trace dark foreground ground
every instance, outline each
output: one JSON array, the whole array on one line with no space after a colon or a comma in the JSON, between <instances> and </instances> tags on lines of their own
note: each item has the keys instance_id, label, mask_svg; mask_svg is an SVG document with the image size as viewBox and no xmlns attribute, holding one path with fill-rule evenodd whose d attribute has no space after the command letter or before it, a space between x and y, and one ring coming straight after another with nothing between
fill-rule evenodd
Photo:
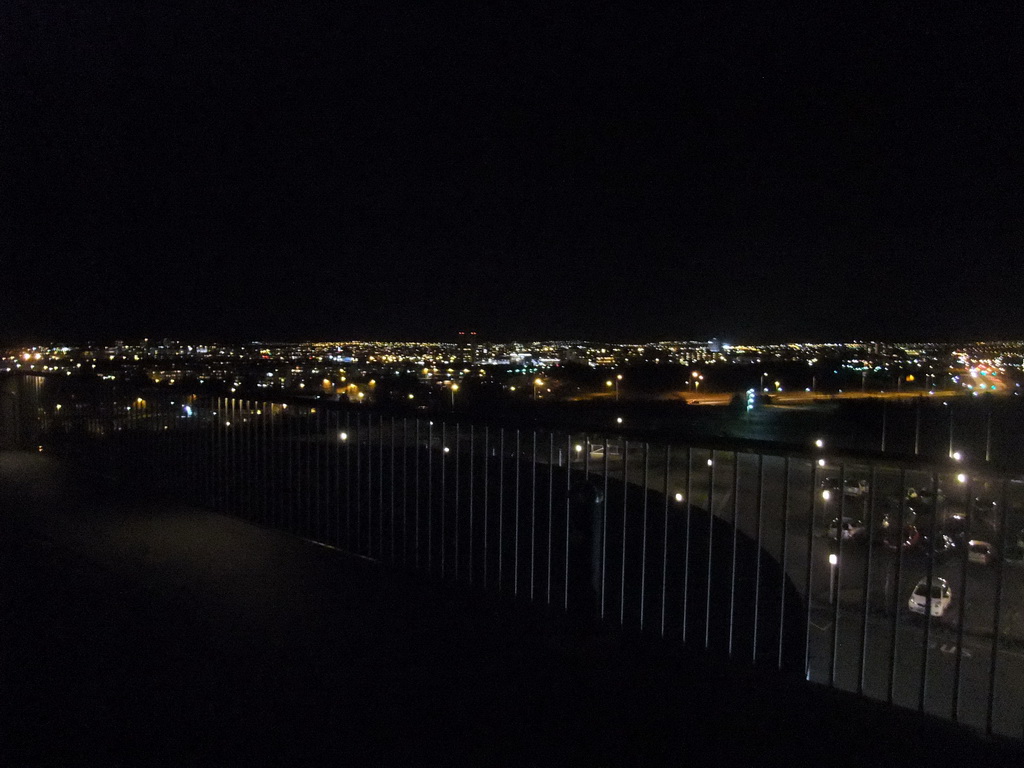
<instances>
[{"instance_id":1,"label":"dark foreground ground","mask_svg":"<svg viewBox=\"0 0 1024 768\"><path fill-rule=\"evenodd\" d=\"M865 704L848 695L762 677L637 639L575 630L534 610L438 585L232 519L114 489L100 489L45 454L3 453L0 464L0 765L444 765L577 766L674 765L1012 765L1024 756L1014 744L989 741L944 723Z\"/></svg>"}]
</instances>

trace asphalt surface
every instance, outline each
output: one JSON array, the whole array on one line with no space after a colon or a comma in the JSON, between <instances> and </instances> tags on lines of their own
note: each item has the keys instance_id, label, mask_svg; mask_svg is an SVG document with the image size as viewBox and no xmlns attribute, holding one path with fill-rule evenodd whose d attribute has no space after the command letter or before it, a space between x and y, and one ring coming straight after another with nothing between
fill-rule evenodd
<instances>
[{"instance_id":1,"label":"asphalt surface","mask_svg":"<svg viewBox=\"0 0 1024 768\"><path fill-rule=\"evenodd\" d=\"M405 573L220 515L152 498L141 489L99 486L45 453L0 453L0 724L0 765L292 765L331 764L416 765L795 765L846 764L1009 765L1021 762L1020 743L989 740L944 722L858 700L851 695L728 665L642 637L629 637Z\"/></svg>"}]
</instances>

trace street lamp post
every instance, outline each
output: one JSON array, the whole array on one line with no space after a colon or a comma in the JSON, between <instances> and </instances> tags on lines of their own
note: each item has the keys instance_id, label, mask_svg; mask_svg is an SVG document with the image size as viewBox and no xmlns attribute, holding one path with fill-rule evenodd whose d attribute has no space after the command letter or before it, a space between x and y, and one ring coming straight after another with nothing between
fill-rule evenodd
<instances>
[{"instance_id":1,"label":"street lamp post","mask_svg":"<svg viewBox=\"0 0 1024 768\"><path fill-rule=\"evenodd\" d=\"M543 381L539 378L536 378L533 383L534 387L533 388L533 399L537 401L538 395L538 387L542 385Z\"/></svg>"},{"instance_id":2,"label":"street lamp post","mask_svg":"<svg viewBox=\"0 0 1024 768\"><path fill-rule=\"evenodd\" d=\"M952 457L954 452L953 449L953 410L951 405L949 409L948 450L948 456Z\"/></svg>"},{"instance_id":3,"label":"street lamp post","mask_svg":"<svg viewBox=\"0 0 1024 768\"><path fill-rule=\"evenodd\" d=\"M622 374L617 374L615 378L615 396L617 403L619 399L619 383L623 378Z\"/></svg>"},{"instance_id":4,"label":"street lamp post","mask_svg":"<svg viewBox=\"0 0 1024 768\"><path fill-rule=\"evenodd\" d=\"M921 417L921 406L922 396L919 396L916 401L915 424L914 455L918 455L920 447Z\"/></svg>"},{"instance_id":5,"label":"street lamp post","mask_svg":"<svg viewBox=\"0 0 1024 768\"><path fill-rule=\"evenodd\" d=\"M883 399L882 404L881 440L880 450L884 453L886 448L886 438L887 416L887 401Z\"/></svg>"},{"instance_id":6,"label":"street lamp post","mask_svg":"<svg viewBox=\"0 0 1024 768\"><path fill-rule=\"evenodd\" d=\"M451 406L453 411L455 408L455 392L459 389L459 385L453 382L451 386Z\"/></svg>"},{"instance_id":7,"label":"street lamp post","mask_svg":"<svg viewBox=\"0 0 1024 768\"><path fill-rule=\"evenodd\" d=\"M836 591L836 581L838 557L835 553L829 554L830 574L830 591L829 604L831 605L835 603Z\"/></svg>"},{"instance_id":8,"label":"street lamp post","mask_svg":"<svg viewBox=\"0 0 1024 768\"><path fill-rule=\"evenodd\" d=\"M986 431L985 454L985 461L988 462L990 461L992 430L992 407L990 402L989 404L986 421Z\"/></svg>"}]
</instances>

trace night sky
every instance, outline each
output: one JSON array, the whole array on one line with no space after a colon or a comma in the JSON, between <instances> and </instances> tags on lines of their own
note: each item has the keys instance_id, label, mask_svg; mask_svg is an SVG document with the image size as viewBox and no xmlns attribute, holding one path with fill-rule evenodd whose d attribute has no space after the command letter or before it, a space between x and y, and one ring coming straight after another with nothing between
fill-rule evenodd
<instances>
[{"instance_id":1,"label":"night sky","mask_svg":"<svg viewBox=\"0 0 1024 768\"><path fill-rule=\"evenodd\" d=\"M777 340L1023 338L1021 305L1024 190L1024 69L1020 15L963 4L955 12L926 4L686 3L672 11L603 8L567 13L548 3L479 4L442 10L423 3L25 2L0 5L0 62L3 285L0 342L157 338L261 340L377 338L446 339L462 328L488 339L533 338Z\"/></svg>"}]
</instances>

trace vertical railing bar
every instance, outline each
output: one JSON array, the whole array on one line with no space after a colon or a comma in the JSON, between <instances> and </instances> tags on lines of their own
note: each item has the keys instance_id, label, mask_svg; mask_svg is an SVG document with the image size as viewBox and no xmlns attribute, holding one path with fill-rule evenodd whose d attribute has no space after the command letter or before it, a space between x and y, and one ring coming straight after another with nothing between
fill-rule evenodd
<instances>
[{"instance_id":1,"label":"vertical railing bar","mask_svg":"<svg viewBox=\"0 0 1024 768\"><path fill-rule=\"evenodd\" d=\"M303 438L303 429L307 422L302 416L301 410L297 408L293 428L292 444L294 455L294 466L297 491L295 495L296 508L294 515L293 532L297 535L302 535L303 521L305 512L304 495L307 491L307 484L305 480L304 473L307 467L303 454L304 443Z\"/></svg>"},{"instance_id":2,"label":"vertical railing bar","mask_svg":"<svg viewBox=\"0 0 1024 768\"><path fill-rule=\"evenodd\" d=\"M729 631L727 649L728 657L732 659L734 640L736 572L737 566L738 522L739 469L740 455L737 451L733 451L732 514L732 549L730 583Z\"/></svg>"},{"instance_id":3,"label":"vertical railing bar","mask_svg":"<svg viewBox=\"0 0 1024 768\"><path fill-rule=\"evenodd\" d=\"M247 400L248 425L247 434L247 452L248 480L247 484L252 520L256 525L264 525L263 510L263 500L259 491L263 480L259 449L260 445L260 432L261 422L258 417L258 402ZM173 425L177 425L178 421L172 410L171 415Z\"/></svg>"},{"instance_id":4,"label":"vertical railing bar","mask_svg":"<svg viewBox=\"0 0 1024 768\"><path fill-rule=\"evenodd\" d=\"M600 616L603 621L605 616L606 577L607 557L608 500L609 456L609 440L604 436L603 441L604 452L603 463L603 471L604 477L602 537L601 543L602 549Z\"/></svg>"},{"instance_id":5,"label":"vertical railing bar","mask_svg":"<svg viewBox=\"0 0 1024 768\"><path fill-rule=\"evenodd\" d=\"M474 483L475 477L474 465L475 455L475 425L471 423L470 428L469 463L469 494L468 499L469 511L469 545L468 560L469 582L472 585L474 573L473 565L475 528L474 523L474 503L475 487Z\"/></svg>"},{"instance_id":6,"label":"vertical railing bar","mask_svg":"<svg viewBox=\"0 0 1024 768\"><path fill-rule=\"evenodd\" d=\"M514 518L514 551L513 574L513 594L518 596L519 578L519 562L520 558L519 545L520 520L521 478L521 431L518 427L515 433L516 437L515 446L515 495Z\"/></svg>"},{"instance_id":7,"label":"vertical railing bar","mask_svg":"<svg viewBox=\"0 0 1024 768\"><path fill-rule=\"evenodd\" d=\"M755 534L756 549L755 556L755 575L753 621L752 658L752 663L756 664L758 657L758 638L760 610L762 535L763 501L764 473L764 454L758 452L756 503Z\"/></svg>"},{"instance_id":8,"label":"vertical railing bar","mask_svg":"<svg viewBox=\"0 0 1024 768\"><path fill-rule=\"evenodd\" d=\"M953 685L951 711L951 718L954 723L959 722L960 681L965 617L968 591L967 551L961 559L961 571L960 592L957 628L957 641L954 659ZM965 497L967 530L965 537L966 542L971 540L971 524L974 514L972 489L973 483L973 478L968 478L964 489ZM934 558L937 541L932 541L929 555ZM938 511L936 499L936 516ZM1000 556L1003 550L999 550Z\"/></svg>"},{"instance_id":9,"label":"vertical railing bar","mask_svg":"<svg viewBox=\"0 0 1024 768\"><path fill-rule=\"evenodd\" d=\"M315 425L316 431L314 446L314 452L316 456L317 476L316 490L317 496L317 517L316 540L325 544L330 544L327 534L327 511L329 507L329 466L325 460L330 423L330 410L321 405L317 409L317 417Z\"/></svg>"},{"instance_id":10,"label":"vertical railing bar","mask_svg":"<svg viewBox=\"0 0 1024 768\"><path fill-rule=\"evenodd\" d=\"M276 440L274 410L272 406L265 402L264 407L266 415L266 442L264 448L267 473L266 474L265 490L267 502L266 524L272 527L276 526L277 507L274 502L277 495L275 491L277 486L275 454Z\"/></svg>"},{"instance_id":11,"label":"vertical railing bar","mask_svg":"<svg viewBox=\"0 0 1024 768\"><path fill-rule=\"evenodd\" d=\"M413 495L414 503L414 532L415 536L414 559L415 568L419 570L421 561L420 502L420 419L415 419L414 436L414 491Z\"/></svg>"},{"instance_id":12,"label":"vertical railing bar","mask_svg":"<svg viewBox=\"0 0 1024 768\"><path fill-rule=\"evenodd\" d=\"M928 557L927 564L928 596L926 600L925 627L921 668L921 684L919 689L918 710L924 712L927 693L927 667L929 659L929 647L931 639L932 611L932 587L934 580L934 558ZM931 488L933 504L930 537L930 546L934 545L937 529L938 507L938 474L933 471Z\"/></svg>"},{"instance_id":13,"label":"vertical railing bar","mask_svg":"<svg viewBox=\"0 0 1024 768\"><path fill-rule=\"evenodd\" d=\"M710 622L712 582L712 566L714 558L714 507L716 462L715 461L716 451L711 449L708 470L708 510L709 518L708 541L708 558L706 578L705 621L705 632L704 645L705 649L709 648L710 640Z\"/></svg>"},{"instance_id":14,"label":"vertical railing bar","mask_svg":"<svg viewBox=\"0 0 1024 768\"><path fill-rule=\"evenodd\" d=\"M554 432L549 432L548 485L548 520L547 531L548 535L547 550L547 580L546 601L550 606L551 600L552 572L552 553L553 537L552 533L553 521L553 494L555 437Z\"/></svg>"},{"instance_id":15,"label":"vertical railing bar","mask_svg":"<svg viewBox=\"0 0 1024 768\"><path fill-rule=\"evenodd\" d=\"M345 474L346 480L345 484L346 502L345 514L346 526L346 549L351 553L355 552L352 537L353 510L352 499L351 448L353 437L350 412L346 410L345 419L346 428L345 449Z\"/></svg>"},{"instance_id":16,"label":"vertical railing bar","mask_svg":"<svg viewBox=\"0 0 1024 768\"><path fill-rule=\"evenodd\" d=\"M623 464L622 475L623 488L622 501L622 523L621 528L622 536L620 582L620 625L624 624L626 559L627 528L628 518L628 453L629 447L628 440L620 438L620 442L622 449L622 460Z\"/></svg>"},{"instance_id":17,"label":"vertical railing bar","mask_svg":"<svg viewBox=\"0 0 1024 768\"><path fill-rule=\"evenodd\" d=\"M454 454L454 469L455 473L454 482L454 502L453 506L454 516L454 536L453 547L454 569L454 577L457 582L459 575L459 547L460 525L459 513L460 509L460 434L461 432L460 425L457 421L455 425Z\"/></svg>"},{"instance_id":18,"label":"vertical railing bar","mask_svg":"<svg viewBox=\"0 0 1024 768\"><path fill-rule=\"evenodd\" d=\"M303 423L303 434L300 442L303 447L302 460L302 465L305 472L305 525L301 536L311 540L315 540L315 520L314 474L313 427L316 417L316 409L312 408L306 413Z\"/></svg>"},{"instance_id":19,"label":"vertical railing bar","mask_svg":"<svg viewBox=\"0 0 1024 768\"><path fill-rule=\"evenodd\" d=\"M298 488L295 479L294 435L294 423L293 412L289 413L285 407L283 414L288 417L284 419L282 427L284 448L286 454L286 479L285 486L287 490L287 497L283 506L282 518L283 530L293 532L294 505Z\"/></svg>"},{"instance_id":20,"label":"vertical railing bar","mask_svg":"<svg viewBox=\"0 0 1024 768\"><path fill-rule=\"evenodd\" d=\"M389 469L390 487L390 563L396 563L396 541L397 537L396 528L396 498L397 494L396 490L397 480L395 470L396 436L396 423L395 416L391 414L390 421L390 465Z\"/></svg>"},{"instance_id":21,"label":"vertical railing bar","mask_svg":"<svg viewBox=\"0 0 1024 768\"><path fill-rule=\"evenodd\" d=\"M504 567L504 462L505 438L505 430L503 426L499 430L498 473L499 477L498 510L499 537L498 548L498 579L497 586L499 592L502 588Z\"/></svg>"},{"instance_id":22,"label":"vertical railing bar","mask_svg":"<svg viewBox=\"0 0 1024 768\"><path fill-rule=\"evenodd\" d=\"M402 423L402 519L403 523L402 544L402 565L407 567L408 561L409 540L408 533L408 447L409 443L408 438L408 417L402 416Z\"/></svg>"},{"instance_id":23,"label":"vertical railing bar","mask_svg":"<svg viewBox=\"0 0 1024 768\"><path fill-rule=\"evenodd\" d=\"M482 512L483 520L483 540L482 549L483 571L483 587L487 589L488 561L489 506L489 477L490 473L489 448L489 426L485 424L484 431L484 447L483 454L484 458L483 475L484 488L483 489L483 508Z\"/></svg>"},{"instance_id":24,"label":"vertical railing bar","mask_svg":"<svg viewBox=\"0 0 1024 768\"><path fill-rule=\"evenodd\" d=\"M385 441L384 417L382 413L379 417L379 423L377 439L378 457L378 474L379 478L378 487L378 556L380 560L384 561L384 519L385 515L384 494Z\"/></svg>"},{"instance_id":25,"label":"vertical railing bar","mask_svg":"<svg viewBox=\"0 0 1024 768\"><path fill-rule=\"evenodd\" d=\"M530 597L531 603L535 598L535 566L536 544L536 518L537 484L536 474L537 464L537 430L533 429L532 434L531 492L531 499L530 566Z\"/></svg>"},{"instance_id":26,"label":"vertical railing bar","mask_svg":"<svg viewBox=\"0 0 1024 768\"><path fill-rule=\"evenodd\" d=\"M228 492L230 467L229 458L229 453L226 449L228 437L227 426L230 416L228 409L229 400L225 398L218 398L218 431L216 449L218 456L217 466L221 469L216 498L216 509L220 512L230 513L230 507L228 503ZM155 447L155 442L150 442L151 447ZM151 431L147 429L147 434Z\"/></svg>"},{"instance_id":27,"label":"vertical railing bar","mask_svg":"<svg viewBox=\"0 0 1024 768\"><path fill-rule=\"evenodd\" d=\"M811 611L814 599L813 594L812 572L813 556L814 510L818 483L817 478L817 465L812 461L810 465L810 483L808 509L807 538L806 586L808 607L805 631L805 652L804 667L806 679L810 680L810 651Z\"/></svg>"},{"instance_id":28,"label":"vertical railing bar","mask_svg":"<svg viewBox=\"0 0 1024 768\"><path fill-rule=\"evenodd\" d=\"M355 481L356 503L356 515L355 520L356 526L356 551L362 554L362 538L363 500L362 488L363 484L362 465L362 450L363 436L361 412L357 411L355 415L355 423L354 434L351 439L354 439L356 447L356 476Z\"/></svg>"},{"instance_id":29,"label":"vertical railing bar","mask_svg":"<svg viewBox=\"0 0 1024 768\"><path fill-rule=\"evenodd\" d=\"M870 591L873 563L875 520L875 510L877 474L877 466L872 463L870 470L867 502L868 506L867 535L868 539L867 546L865 574L862 586L863 602L861 644L861 651L859 661L857 689L858 695L864 695L867 654L868 631L870 610Z\"/></svg>"},{"instance_id":30,"label":"vertical railing bar","mask_svg":"<svg viewBox=\"0 0 1024 768\"><path fill-rule=\"evenodd\" d=\"M839 615L841 576L843 563L842 546L843 521L846 509L846 465L845 460L840 466L839 498L836 537L835 543L836 547L837 562L833 567L830 563L830 579L834 579L834 583L830 583L830 597L832 601L832 637L829 676L829 687L834 687L837 667L839 638Z\"/></svg>"},{"instance_id":31,"label":"vertical railing bar","mask_svg":"<svg viewBox=\"0 0 1024 768\"><path fill-rule=\"evenodd\" d=\"M241 398L232 398L232 430L229 436L228 448L232 465L232 514L243 519L248 519L246 510L244 509L245 495L241 474L244 470L244 454L243 450L244 426ZM158 439L166 446L166 431L162 422L158 427ZM163 422L163 409L160 408L160 421Z\"/></svg>"},{"instance_id":32,"label":"vertical railing bar","mask_svg":"<svg viewBox=\"0 0 1024 768\"><path fill-rule=\"evenodd\" d=\"M374 420L372 412L367 412L365 420L365 437L366 501L365 507L366 515L366 557L373 558L373 542L375 501L374 482Z\"/></svg>"},{"instance_id":33,"label":"vertical railing bar","mask_svg":"<svg viewBox=\"0 0 1024 768\"><path fill-rule=\"evenodd\" d=\"M662 574L661 595L661 617L660 636L664 638L666 629L667 593L667 561L669 518L670 473L671 463L671 446L666 443L664 462L664 487L663 491L664 499L663 522Z\"/></svg>"},{"instance_id":34,"label":"vertical railing bar","mask_svg":"<svg viewBox=\"0 0 1024 768\"><path fill-rule=\"evenodd\" d=\"M322 407L317 407L315 414L315 418L311 419L310 454L310 462L312 466L313 481L310 486L313 498L312 510L313 518L312 539L321 540L320 532L321 514L321 476L320 421L322 417Z\"/></svg>"},{"instance_id":35,"label":"vertical railing bar","mask_svg":"<svg viewBox=\"0 0 1024 768\"><path fill-rule=\"evenodd\" d=\"M570 432L566 439L566 454L567 458L566 465L565 523L564 584L563 609L568 611L569 573L570 539L570 508L571 486L572 436Z\"/></svg>"},{"instance_id":36,"label":"vertical railing bar","mask_svg":"<svg viewBox=\"0 0 1024 768\"><path fill-rule=\"evenodd\" d=\"M996 571L996 585L994 603L993 629L988 676L988 696L986 706L985 729L986 735L991 736L993 732L993 715L998 659L1000 632L1000 619L1003 584L1003 566ZM1006 530L1007 510L1009 499L1008 487L1010 482L1004 478L1001 483L999 525L1000 529L1000 536L999 553L1005 553L1007 536Z\"/></svg>"},{"instance_id":37,"label":"vertical railing bar","mask_svg":"<svg viewBox=\"0 0 1024 768\"><path fill-rule=\"evenodd\" d=\"M692 446L687 446L687 459L685 480L686 484L686 513L684 558L682 635L684 643L687 639L689 594L690 559L691 543L692 497Z\"/></svg>"},{"instance_id":38,"label":"vertical railing bar","mask_svg":"<svg viewBox=\"0 0 1024 768\"><path fill-rule=\"evenodd\" d=\"M427 572L432 574L434 532L433 527L433 451L433 421L428 419L427 436L427 517L426 535L427 557Z\"/></svg>"},{"instance_id":39,"label":"vertical railing bar","mask_svg":"<svg viewBox=\"0 0 1024 768\"><path fill-rule=\"evenodd\" d=\"M295 479L295 472L296 458L294 454L294 434L295 428L294 411L287 412L287 418L284 423L284 440L287 457L287 479L286 486L288 490L284 516L284 531L294 532L294 510L298 489L298 485Z\"/></svg>"},{"instance_id":40,"label":"vertical railing bar","mask_svg":"<svg viewBox=\"0 0 1024 768\"><path fill-rule=\"evenodd\" d=\"M446 520L447 516L446 479L447 433L447 422L442 420L441 429L441 450L439 455L440 465L440 565L442 579L446 574Z\"/></svg>"},{"instance_id":41,"label":"vertical railing bar","mask_svg":"<svg viewBox=\"0 0 1024 768\"><path fill-rule=\"evenodd\" d=\"M301 532L303 505L303 494L305 490L305 485L302 481L303 464L301 451L302 443L301 439L303 426L300 409L296 408L292 411L294 415L291 421L291 433L290 444L292 455L293 481L295 489L293 496L293 502L294 508L292 512L291 532L297 535Z\"/></svg>"},{"instance_id":42,"label":"vertical railing bar","mask_svg":"<svg viewBox=\"0 0 1024 768\"><path fill-rule=\"evenodd\" d=\"M296 415L293 433L293 449L295 453L295 465L297 490L296 497L297 510L296 508L294 530L297 535L303 535L303 523L307 508L305 502L305 495L309 489L305 477L305 473L308 467L303 451L305 446L304 435L304 429L308 423L308 419L303 417L300 409L296 409Z\"/></svg>"},{"instance_id":43,"label":"vertical railing bar","mask_svg":"<svg viewBox=\"0 0 1024 768\"><path fill-rule=\"evenodd\" d=\"M784 642L786 627L785 618L787 586L788 548L789 499L790 487L790 458L787 454L784 460L784 473L782 494L781 557L779 634L777 668L781 670L784 664Z\"/></svg>"},{"instance_id":44,"label":"vertical railing bar","mask_svg":"<svg viewBox=\"0 0 1024 768\"><path fill-rule=\"evenodd\" d=\"M892 601L892 625L890 633L890 663L887 696L887 703L892 704L894 700L894 693L896 672L900 586L904 548L905 533L906 491L906 468L900 468L900 501L898 511L896 538L897 553L895 567Z\"/></svg>"},{"instance_id":45,"label":"vertical railing bar","mask_svg":"<svg viewBox=\"0 0 1024 768\"><path fill-rule=\"evenodd\" d=\"M648 507L649 487L648 489L649 475L649 443L645 441L643 445L643 456L644 460L643 471L643 503L642 512L643 516L642 531L641 581L640 590L640 624L641 632L644 628L646 585L647 551Z\"/></svg>"},{"instance_id":46,"label":"vertical railing bar","mask_svg":"<svg viewBox=\"0 0 1024 768\"><path fill-rule=\"evenodd\" d=\"M327 482L329 486L326 520L326 538L332 546L339 547L340 541L338 519L338 509L340 505L339 458L340 411L332 408L328 413L325 442L327 467L328 473Z\"/></svg>"},{"instance_id":47,"label":"vertical railing bar","mask_svg":"<svg viewBox=\"0 0 1024 768\"><path fill-rule=\"evenodd\" d=\"M246 416L243 422L246 426L246 434L245 438L246 448L246 505L249 509L248 517L251 522L259 523L260 517L259 512L256 507L256 484L259 480L254 459L253 441L253 431L256 424L256 411L253 407L252 400L246 399L245 404L245 412ZM168 411L168 418L172 420L170 424L174 425L173 414Z\"/></svg>"}]
</instances>

